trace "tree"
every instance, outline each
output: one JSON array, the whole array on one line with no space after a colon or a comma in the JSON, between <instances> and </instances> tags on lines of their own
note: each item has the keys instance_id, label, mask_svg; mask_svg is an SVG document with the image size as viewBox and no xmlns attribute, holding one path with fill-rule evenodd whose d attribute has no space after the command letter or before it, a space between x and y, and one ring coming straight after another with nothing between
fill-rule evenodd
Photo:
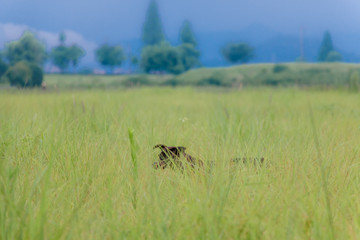
<instances>
[{"instance_id":1,"label":"tree","mask_svg":"<svg viewBox=\"0 0 360 240\"><path fill-rule=\"evenodd\" d=\"M254 49L247 44L245 43L228 43L223 50L223 55L228 62L232 63L236 63L240 62L241 63L245 63L252 59L254 56Z\"/></svg>"},{"instance_id":2,"label":"tree","mask_svg":"<svg viewBox=\"0 0 360 240\"><path fill-rule=\"evenodd\" d=\"M105 67L109 67L111 68L111 72L113 72L113 68L116 66L121 66L122 62L126 59L125 58L122 47L120 46L110 46L106 44L104 44L95 51L96 59L99 63Z\"/></svg>"},{"instance_id":3,"label":"tree","mask_svg":"<svg viewBox=\"0 0 360 240\"><path fill-rule=\"evenodd\" d=\"M137 57L135 56L131 56L130 60L131 58L130 62L131 60L131 65L135 66L138 65L139 61Z\"/></svg>"},{"instance_id":4,"label":"tree","mask_svg":"<svg viewBox=\"0 0 360 240\"><path fill-rule=\"evenodd\" d=\"M33 33L26 31L18 41L14 41L6 45L5 56L11 65L13 65L18 62L23 61L31 62L37 64L42 65L46 59L45 45L37 40Z\"/></svg>"},{"instance_id":5,"label":"tree","mask_svg":"<svg viewBox=\"0 0 360 240\"><path fill-rule=\"evenodd\" d=\"M183 25L180 31L180 38L182 43L185 44L190 44L194 46L194 48L197 44L193 31L191 25L190 21L186 20L183 24Z\"/></svg>"},{"instance_id":6,"label":"tree","mask_svg":"<svg viewBox=\"0 0 360 240\"><path fill-rule=\"evenodd\" d=\"M66 36L63 32L59 34L59 39L60 45L54 48L51 52L50 56L54 65L60 68L61 71L64 72L67 70L70 64L72 65L74 69L76 68L79 62L79 59L83 57L85 55L85 51L77 45L75 44L69 47L65 46Z\"/></svg>"},{"instance_id":7,"label":"tree","mask_svg":"<svg viewBox=\"0 0 360 240\"><path fill-rule=\"evenodd\" d=\"M68 50L66 46L65 47L66 36L63 32L59 34L59 39L60 45L51 50L50 57L51 58L54 65L58 67L61 71L61 72L65 72L65 70L69 67L70 61L68 54Z\"/></svg>"},{"instance_id":8,"label":"tree","mask_svg":"<svg viewBox=\"0 0 360 240\"><path fill-rule=\"evenodd\" d=\"M59 39L60 45L65 45L66 38L66 34L63 32L62 31L59 35Z\"/></svg>"},{"instance_id":9,"label":"tree","mask_svg":"<svg viewBox=\"0 0 360 240\"><path fill-rule=\"evenodd\" d=\"M319 50L318 57L318 61L321 62L333 61L337 61L341 60L341 55L338 53L334 51L334 49L332 39L330 34L327 30L324 34L322 42Z\"/></svg>"},{"instance_id":10,"label":"tree","mask_svg":"<svg viewBox=\"0 0 360 240\"><path fill-rule=\"evenodd\" d=\"M200 53L196 48L197 43L192 29L191 24L187 19L183 24L183 25L180 31L180 38L182 43L179 47L179 50L181 54L182 61L184 68L185 72L186 71L200 64L199 60L200 54Z\"/></svg>"},{"instance_id":11,"label":"tree","mask_svg":"<svg viewBox=\"0 0 360 240\"><path fill-rule=\"evenodd\" d=\"M164 35L162 27L161 19L159 13L158 6L155 0L151 0L150 4L147 10L146 18L145 22L143 26L143 33L142 38L144 45L155 45L160 44L163 40L164 42Z\"/></svg>"},{"instance_id":12,"label":"tree","mask_svg":"<svg viewBox=\"0 0 360 240\"><path fill-rule=\"evenodd\" d=\"M70 61L68 50L68 49L66 46L62 45L55 47L51 52L50 56L54 65L58 67L62 71L60 72L65 72L65 70L69 67Z\"/></svg>"},{"instance_id":13,"label":"tree","mask_svg":"<svg viewBox=\"0 0 360 240\"><path fill-rule=\"evenodd\" d=\"M199 65L200 64L199 60L200 52L196 49L194 45L187 43L188 44L183 44L178 47L181 57L183 66L185 71L189 70L194 67Z\"/></svg>"},{"instance_id":14,"label":"tree","mask_svg":"<svg viewBox=\"0 0 360 240\"><path fill-rule=\"evenodd\" d=\"M333 51L329 52L327 56L325 61L328 62L339 62L343 59L342 58L341 54L336 51Z\"/></svg>"},{"instance_id":15,"label":"tree","mask_svg":"<svg viewBox=\"0 0 360 240\"><path fill-rule=\"evenodd\" d=\"M85 57L85 52L82 48L75 44L68 48L68 53L70 62L75 70L76 66L77 68L80 58L82 58L84 55Z\"/></svg>"},{"instance_id":16,"label":"tree","mask_svg":"<svg viewBox=\"0 0 360 240\"><path fill-rule=\"evenodd\" d=\"M131 66L134 70L135 72L137 69L139 64L139 60L137 56L130 56L130 62Z\"/></svg>"},{"instance_id":17,"label":"tree","mask_svg":"<svg viewBox=\"0 0 360 240\"><path fill-rule=\"evenodd\" d=\"M19 62L18 62L14 65L10 67L4 75L4 79L8 81L9 81L11 86L26 87L30 87L41 86L43 79L43 74L42 70L38 65L34 63L30 63L26 61L21 61Z\"/></svg>"},{"instance_id":18,"label":"tree","mask_svg":"<svg viewBox=\"0 0 360 240\"><path fill-rule=\"evenodd\" d=\"M153 46L148 46L143 49L142 54L141 62L141 66L144 70L144 71L148 73L156 71L178 74L184 71L184 67L182 63L181 54L177 47L173 47L167 43L162 43L161 45Z\"/></svg>"}]
</instances>

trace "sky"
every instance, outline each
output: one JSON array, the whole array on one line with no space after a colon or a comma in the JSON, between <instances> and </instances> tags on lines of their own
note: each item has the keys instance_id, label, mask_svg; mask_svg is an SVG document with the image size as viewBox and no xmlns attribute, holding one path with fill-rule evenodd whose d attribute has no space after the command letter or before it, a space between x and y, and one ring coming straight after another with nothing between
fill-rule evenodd
<instances>
[{"instance_id":1,"label":"sky","mask_svg":"<svg viewBox=\"0 0 360 240\"><path fill-rule=\"evenodd\" d=\"M165 28L170 35L175 34L184 19L189 19L199 31L219 31L226 30L235 31L240 28L254 23L266 25L278 31L285 32L297 31L301 26L311 32L318 31L323 31L330 28L336 31L360 31L360 0L354 0L158 0L159 5ZM113 31L121 31L123 39L138 38L141 33L141 27L144 20L145 13L149 0L22 0L0 0L0 23L8 23L21 24L46 31L57 32L67 29L81 33L87 37L106 40L107 38L111 39Z\"/></svg>"},{"instance_id":2,"label":"sky","mask_svg":"<svg viewBox=\"0 0 360 240\"><path fill-rule=\"evenodd\" d=\"M298 33L300 28L304 29L306 33L322 35L325 30L329 30L335 33L351 35L360 32L360 0L158 0L161 15L166 35L170 37L176 36L183 21L189 18L196 32L219 32L226 31L235 32L252 24L263 25L278 32L291 34ZM114 43L125 40L137 39L141 38L141 30L149 0L4 0L0 0L0 49L4 43L18 38L24 29L30 29L39 33L50 48L57 43L58 32L65 31L69 42L74 42L84 45L89 50L94 49L98 43Z\"/></svg>"}]
</instances>

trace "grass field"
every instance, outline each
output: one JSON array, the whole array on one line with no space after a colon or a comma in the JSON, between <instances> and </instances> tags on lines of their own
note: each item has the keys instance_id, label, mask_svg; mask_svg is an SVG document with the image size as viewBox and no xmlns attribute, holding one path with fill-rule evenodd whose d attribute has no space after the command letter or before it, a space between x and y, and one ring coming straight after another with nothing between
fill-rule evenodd
<instances>
[{"instance_id":1,"label":"grass field","mask_svg":"<svg viewBox=\"0 0 360 240\"><path fill-rule=\"evenodd\" d=\"M360 95L341 91L306 91L295 89L248 88L242 91L180 88L141 88L135 89L106 91L100 90L55 92L29 91L3 91L0 95L0 239L360 239L360 146ZM158 143L186 146L191 154L207 162L216 161L211 171L187 172L153 170L152 165L158 153L151 148ZM250 164L229 165L232 157L265 157L265 165L261 167Z\"/></svg>"}]
</instances>

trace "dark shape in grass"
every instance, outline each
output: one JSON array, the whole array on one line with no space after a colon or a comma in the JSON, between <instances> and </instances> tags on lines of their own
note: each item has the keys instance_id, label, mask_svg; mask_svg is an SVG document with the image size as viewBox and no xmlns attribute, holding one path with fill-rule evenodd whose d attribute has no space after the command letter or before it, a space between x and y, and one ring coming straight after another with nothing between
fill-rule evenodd
<instances>
[{"instance_id":1,"label":"dark shape in grass","mask_svg":"<svg viewBox=\"0 0 360 240\"><path fill-rule=\"evenodd\" d=\"M184 170L184 163L181 159L181 155L182 156L186 159L186 163L187 163L192 167L190 168L195 168L197 164L199 167L203 167L203 163L202 161L197 159L190 155L185 152L186 148L181 146L176 147L172 146L168 146L161 144L159 144L155 146L154 145L154 149L158 148L162 151L159 155L159 161L153 163L153 167L156 169L160 169L158 168L164 169L168 167L169 165L173 170L175 167Z\"/></svg>"}]
</instances>

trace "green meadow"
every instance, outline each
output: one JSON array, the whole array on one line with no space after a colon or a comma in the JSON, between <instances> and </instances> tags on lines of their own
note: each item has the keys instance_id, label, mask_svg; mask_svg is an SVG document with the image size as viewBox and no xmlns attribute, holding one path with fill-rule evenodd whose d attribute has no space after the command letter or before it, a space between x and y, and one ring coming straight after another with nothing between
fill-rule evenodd
<instances>
[{"instance_id":1,"label":"green meadow","mask_svg":"<svg viewBox=\"0 0 360 240\"><path fill-rule=\"evenodd\" d=\"M235 89L170 87L112 89L111 85L106 91L101 89L61 91L15 90L0 92L0 239L355 239L360 239L360 95L343 90L305 90L298 88L271 88L267 87ZM185 146L190 154L205 161L206 168L182 172L175 169L155 170L151 164L157 160L159 151L152 148L159 143L174 146ZM231 164L230 160L239 157L265 157L263 166L243 163ZM46 80L50 89L56 82L55 75ZM212 160L213 166L207 167Z\"/></svg>"}]
</instances>

